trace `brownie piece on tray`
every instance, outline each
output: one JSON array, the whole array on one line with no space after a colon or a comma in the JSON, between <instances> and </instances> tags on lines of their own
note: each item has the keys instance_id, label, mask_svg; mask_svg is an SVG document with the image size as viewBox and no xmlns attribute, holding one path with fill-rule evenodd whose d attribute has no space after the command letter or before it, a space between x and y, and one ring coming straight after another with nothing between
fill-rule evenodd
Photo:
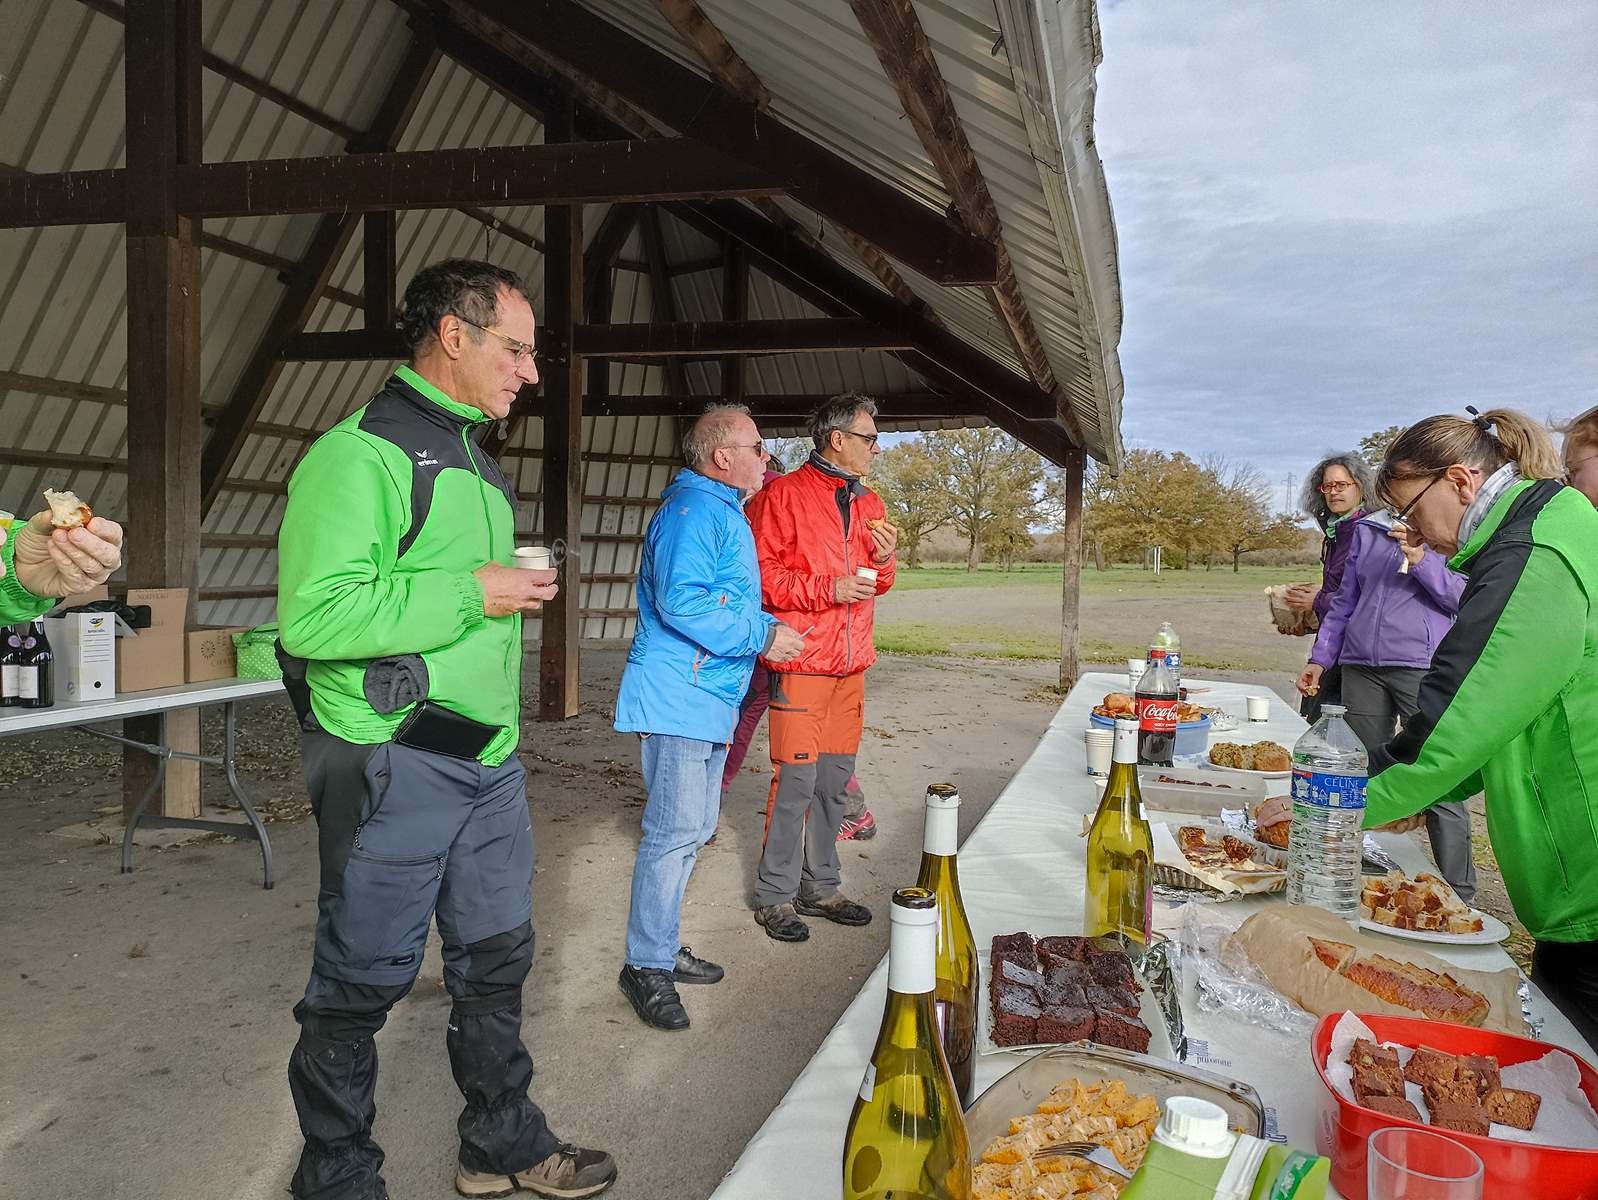
<instances>
[{"instance_id":1,"label":"brownie piece on tray","mask_svg":"<svg viewBox=\"0 0 1598 1200\"><path fill-rule=\"evenodd\" d=\"M1529 1091L1495 1086L1487 1091L1483 1100L1483 1107L1491 1121L1525 1130L1533 1129L1541 1102L1541 1095Z\"/></svg>"},{"instance_id":2,"label":"brownie piece on tray","mask_svg":"<svg viewBox=\"0 0 1598 1200\"><path fill-rule=\"evenodd\" d=\"M1040 995L1041 1001L1045 1007L1061 1007L1090 1008L1084 988L1078 984L1063 980L1056 983L1046 983Z\"/></svg>"},{"instance_id":3,"label":"brownie piece on tray","mask_svg":"<svg viewBox=\"0 0 1598 1200\"><path fill-rule=\"evenodd\" d=\"M1096 1026L1095 1014L1089 1009L1078 1006L1052 1005L1045 1008L1037 1023L1037 1037L1040 1042L1068 1042L1093 1038Z\"/></svg>"},{"instance_id":4,"label":"brownie piece on tray","mask_svg":"<svg viewBox=\"0 0 1598 1200\"><path fill-rule=\"evenodd\" d=\"M1485 1136L1489 1133L1490 1123L1487 1113L1479 1102L1472 1101L1468 1104L1446 1103L1431 1106L1430 1124L1436 1127L1463 1133Z\"/></svg>"},{"instance_id":5,"label":"brownie piece on tray","mask_svg":"<svg viewBox=\"0 0 1598 1200\"><path fill-rule=\"evenodd\" d=\"M1389 1066L1396 1071L1400 1070L1400 1063L1396 1049L1382 1046L1367 1039L1357 1039L1347 1059L1348 1064L1357 1071L1363 1066L1367 1067L1376 1065Z\"/></svg>"},{"instance_id":6,"label":"brownie piece on tray","mask_svg":"<svg viewBox=\"0 0 1598 1200\"><path fill-rule=\"evenodd\" d=\"M1034 993L1012 986L1002 986L996 989L992 1009L993 1021L990 1034L995 1045L1003 1047L1034 1044L1037 1040L1037 1020L1041 1012Z\"/></svg>"},{"instance_id":7,"label":"brownie piece on tray","mask_svg":"<svg viewBox=\"0 0 1598 1200\"><path fill-rule=\"evenodd\" d=\"M1044 972L1045 986L1051 987L1067 983L1073 984L1081 988L1094 985L1094 980L1087 966L1081 962L1066 960L1047 967Z\"/></svg>"},{"instance_id":8,"label":"brownie piece on tray","mask_svg":"<svg viewBox=\"0 0 1598 1200\"><path fill-rule=\"evenodd\" d=\"M1455 1056L1424 1046L1417 1048L1403 1070L1404 1079L1423 1087L1429 1082L1446 1082L1457 1078L1460 1060Z\"/></svg>"},{"instance_id":9,"label":"brownie piece on tray","mask_svg":"<svg viewBox=\"0 0 1598 1200\"><path fill-rule=\"evenodd\" d=\"M995 935L991 942L991 954L996 958L1006 951L1014 951L1025 957L1036 955L1036 944L1031 934L1023 931L1005 935Z\"/></svg>"},{"instance_id":10,"label":"brownie piece on tray","mask_svg":"<svg viewBox=\"0 0 1598 1200\"><path fill-rule=\"evenodd\" d=\"M1095 1013L1095 1026L1092 1039L1099 1044L1147 1053L1152 1033L1139 1018L1102 1010Z\"/></svg>"},{"instance_id":11,"label":"brownie piece on tray","mask_svg":"<svg viewBox=\"0 0 1598 1200\"><path fill-rule=\"evenodd\" d=\"M1086 953L1086 939L1078 936L1048 936L1038 940L1036 944L1037 955L1044 961L1045 967L1061 962L1082 960Z\"/></svg>"},{"instance_id":12,"label":"brownie piece on tray","mask_svg":"<svg viewBox=\"0 0 1598 1200\"><path fill-rule=\"evenodd\" d=\"M1367 1102L1371 1097L1381 1096L1401 1098L1405 1096L1404 1079L1396 1067L1377 1065L1355 1069L1352 1084L1358 1102L1368 1106Z\"/></svg>"},{"instance_id":13,"label":"brownie piece on tray","mask_svg":"<svg viewBox=\"0 0 1598 1200\"><path fill-rule=\"evenodd\" d=\"M1095 982L1102 986L1112 988L1121 988L1135 992L1142 991L1141 986L1137 981L1130 960L1123 954L1097 956L1088 961L1089 970Z\"/></svg>"},{"instance_id":14,"label":"brownie piece on tray","mask_svg":"<svg viewBox=\"0 0 1598 1200\"><path fill-rule=\"evenodd\" d=\"M1474 1082L1470 1079L1457 1076L1453 1079L1429 1080L1421 1087L1429 1108L1435 1111L1439 1106L1450 1105L1467 1105L1479 1103L1480 1099Z\"/></svg>"},{"instance_id":15,"label":"brownie piece on tray","mask_svg":"<svg viewBox=\"0 0 1598 1200\"><path fill-rule=\"evenodd\" d=\"M1397 1117L1416 1122L1422 1122L1422 1117L1413 1103L1402 1097L1379 1095L1370 1097L1362 1102L1364 1107L1391 1117Z\"/></svg>"},{"instance_id":16,"label":"brownie piece on tray","mask_svg":"<svg viewBox=\"0 0 1598 1200\"><path fill-rule=\"evenodd\" d=\"M1024 966L1012 959L1006 959L997 961L994 972L994 978L1004 984L1021 987L1033 992L1041 991L1044 984L1043 976L1036 970Z\"/></svg>"},{"instance_id":17,"label":"brownie piece on tray","mask_svg":"<svg viewBox=\"0 0 1598 1200\"><path fill-rule=\"evenodd\" d=\"M1101 1012L1106 1011L1136 1016L1141 1006L1138 997L1129 991L1119 988L1110 988L1090 985L1085 991L1086 999L1089 1006Z\"/></svg>"},{"instance_id":18,"label":"brownie piece on tray","mask_svg":"<svg viewBox=\"0 0 1598 1200\"><path fill-rule=\"evenodd\" d=\"M1495 1057L1488 1055L1468 1055L1462 1059L1459 1069L1459 1078L1469 1080L1474 1086L1478 1097L1485 1096L1488 1091L1501 1087L1499 1064Z\"/></svg>"}]
</instances>

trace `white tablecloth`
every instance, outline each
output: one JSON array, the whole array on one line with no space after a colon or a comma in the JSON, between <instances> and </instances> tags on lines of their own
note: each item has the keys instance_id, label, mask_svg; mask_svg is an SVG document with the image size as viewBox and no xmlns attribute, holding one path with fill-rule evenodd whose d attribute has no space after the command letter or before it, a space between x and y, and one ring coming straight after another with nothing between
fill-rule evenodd
<instances>
[{"instance_id":1,"label":"white tablecloth","mask_svg":"<svg viewBox=\"0 0 1598 1200\"><path fill-rule=\"evenodd\" d=\"M1086 771L1082 736L1092 707L1109 691L1126 689L1125 675L1089 674L1074 688L1035 750L958 852L962 893L980 950L996 935L1025 929L1036 933L1076 933L1081 930L1085 860L1082 815L1096 809L1097 791ZM844 1130L881 1019L886 987L886 960L876 969L716 1191L714 1200L816 1200L837 1194ZM1322 1088L1305 1044L1217 1014L1199 1013L1195 997L1188 995L1184 1010L1190 1062L1253 1084L1269 1107L1270 1132L1302 1148L1314 1148L1316 1115ZM1270 738L1290 747L1305 726L1300 717L1273 694L1270 721L1264 725L1242 722L1238 731L1212 735L1215 740L1253 741ZM1587 1048L1569 1022L1533 989L1533 1013L1544 1020L1543 1038L1586 1055ZM1426 949L1467 968L1499 970L1511 961L1500 946L1453 948L1427 945ZM1245 716L1245 697L1262 689L1194 679L1188 685L1211 689L1192 699ZM1376 835L1388 851L1410 874L1429 865L1418 843L1410 836ZM979 1055L974 1078L979 1093L1022 1060L1019 1055ZM1238 924L1270 900L1243 897L1219 908ZM1174 906L1157 901L1156 925L1174 936Z\"/></svg>"}]
</instances>

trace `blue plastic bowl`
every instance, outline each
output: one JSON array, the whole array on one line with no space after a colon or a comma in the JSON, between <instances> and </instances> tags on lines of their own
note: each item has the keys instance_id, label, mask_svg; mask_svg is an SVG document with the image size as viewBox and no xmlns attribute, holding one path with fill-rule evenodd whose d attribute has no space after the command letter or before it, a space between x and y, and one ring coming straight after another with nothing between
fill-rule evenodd
<instances>
[{"instance_id":1,"label":"blue plastic bowl","mask_svg":"<svg viewBox=\"0 0 1598 1200\"><path fill-rule=\"evenodd\" d=\"M1211 722L1207 715L1197 721L1179 723L1174 753L1179 756L1202 754L1207 753ZM1114 719L1095 713L1090 718L1092 725L1104 728L1114 728Z\"/></svg>"}]
</instances>

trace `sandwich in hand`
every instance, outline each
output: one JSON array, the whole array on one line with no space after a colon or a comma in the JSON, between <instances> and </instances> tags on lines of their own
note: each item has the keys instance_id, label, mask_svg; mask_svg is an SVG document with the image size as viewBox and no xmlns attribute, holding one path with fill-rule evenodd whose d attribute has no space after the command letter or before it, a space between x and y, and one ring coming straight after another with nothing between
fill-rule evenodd
<instances>
[{"instance_id":1,"label":"sandwich in hand","mask_svg":"<svg viewBox=\"0 0 1598 1200\"><path fill-rule=\"evenodd\" d=\"M94 516L89 505L80 500L72 490L56 491L52 489L45 489L43 494L49 506L49 512L52 528L64 530L87 526Z\"/></svg>"}]
</instances>

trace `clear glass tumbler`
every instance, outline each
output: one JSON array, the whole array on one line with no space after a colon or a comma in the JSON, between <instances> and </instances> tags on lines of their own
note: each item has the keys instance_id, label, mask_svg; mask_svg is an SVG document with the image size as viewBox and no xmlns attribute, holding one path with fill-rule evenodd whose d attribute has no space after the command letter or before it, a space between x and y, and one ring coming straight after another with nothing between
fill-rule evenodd
<instances>
[{"instance_id":1,"label":"clear glass tumbler","mask_svg":"<svg viewBox=\"0 0 1598 1200\"><path fill-rule=\"evenodd\" d=\"M1368 1148L1368 1200L1482 1200L1484 1181L1483 1162L1473 1151L1456 1141L1429 1131L1392 1127L1379 1131L1371 1137Z\"/></svg>"}]
</instances>

